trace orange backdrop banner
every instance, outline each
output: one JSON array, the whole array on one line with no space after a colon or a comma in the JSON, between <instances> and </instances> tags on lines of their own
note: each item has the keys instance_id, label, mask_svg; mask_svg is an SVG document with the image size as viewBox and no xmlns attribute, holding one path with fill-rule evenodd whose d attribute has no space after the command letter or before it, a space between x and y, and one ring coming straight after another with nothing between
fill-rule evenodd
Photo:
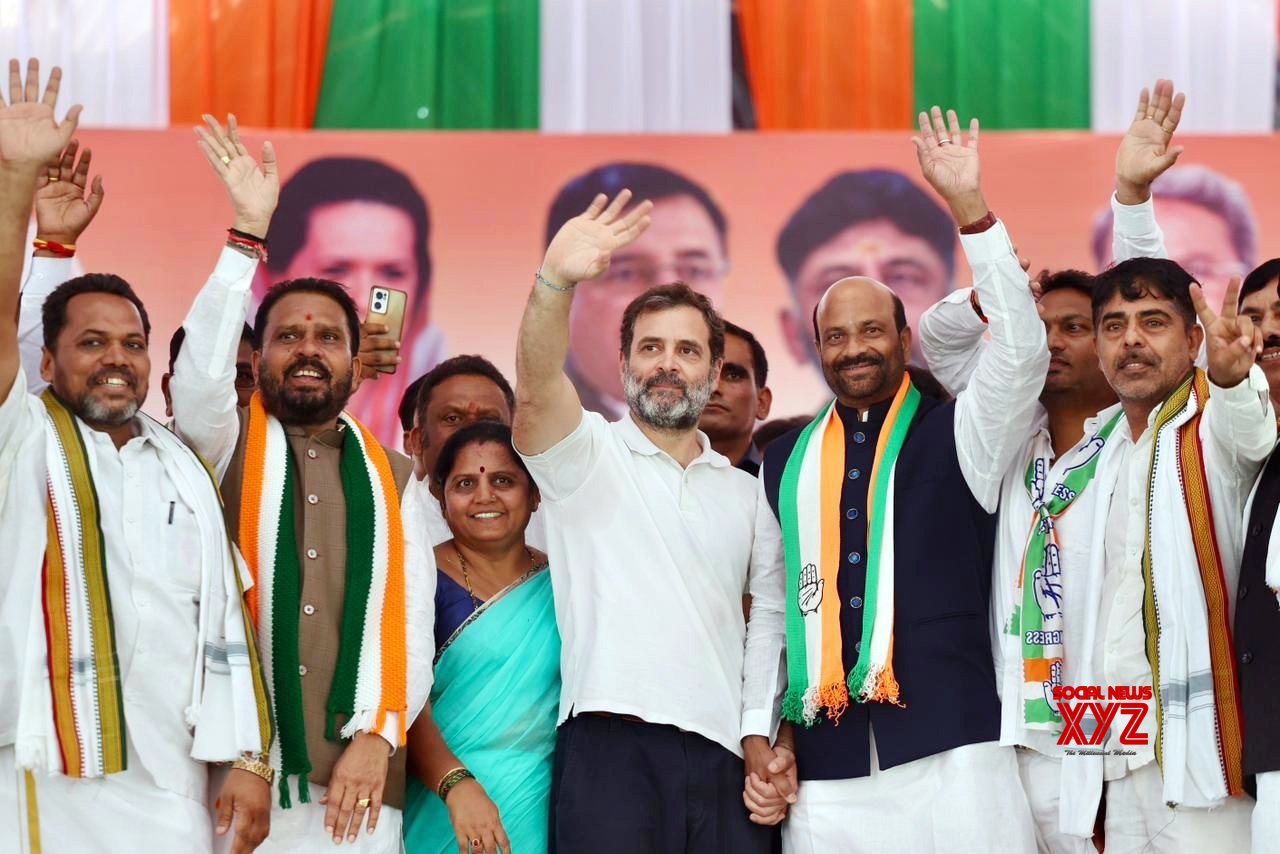
<instances>
[{"instance_id":1,"label":"orange backdrop banner","mask_svg":"<svg viewBox=\"0 0 1280 854\"><path fill-rule=\"evenodd\" d=\"M768 351L775 417L815 410L828 393L811 356L810 311L832 277L864 272L896 286L912 316L969 277L949 219L930 190L921 189L913 148L906 133L584 137L512 134L272 132L290 202L272 226L272 264L260 283L308 273L346 281L363 311L372 285L396 286L411 293L402 370L360 391L357 412L378 424L381 438L399 440L393 411L405 383L447 354L483 353L511 376L518 322L553 220L579 211L594 188L658 186L653 226L608 279L579 287L574 318L574 357L581 385L601 409L615 408L618 394L617 322L627 301L651 282L684 277L711 295L727 318L755 333ZM169 338L210 272L230 222L229 203L188 131L85 131L107 189L105 208L79 243L83 269L118 273L133 283L148 306L156 333L151 348L158 378ZM1070 267L1093 271L1110 259L1109 224L1096 221L1110 197L1116 139L1085 134L990 134L982 140L984 191L1033 269ZM1177 198L1157 196L1157 212L1173 253L1220 295L1230 274L1244 271L1280 248L1280 171L1263 167L1275 157L1277 140L1267 137L1187 137L1180 166L1161 180ZM247 142L255 153L264 137L250 133ZM160 409L158 381L148 406Z\"/></svg>"}]
</instances>

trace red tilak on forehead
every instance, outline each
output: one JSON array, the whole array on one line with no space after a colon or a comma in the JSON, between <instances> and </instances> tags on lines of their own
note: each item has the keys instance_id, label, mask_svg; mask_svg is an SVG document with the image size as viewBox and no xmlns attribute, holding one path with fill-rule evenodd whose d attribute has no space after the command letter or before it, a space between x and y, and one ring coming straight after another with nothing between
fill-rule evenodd
<instances>
[{"instance_id":1,"label":"red tilak on forehead","mask_svg":"<svg viewBox=\"0 0 1280 854\"><path fill-rule=\"evenodd\" d=\"M312 315L309 313L305 315L305 320L310 321L312 320Z\"/></svg>"},{"instance_id":2,"label":"red tilak on forehead","mask_svg":"<svg viewBox=\"0 0 1280 854\"><path fill-rule=\"evenodd\" d=\"M486 470L484 466L481 466L480 468L480 472L481 474L485 473Z\"/></svg>"}]
</instances>

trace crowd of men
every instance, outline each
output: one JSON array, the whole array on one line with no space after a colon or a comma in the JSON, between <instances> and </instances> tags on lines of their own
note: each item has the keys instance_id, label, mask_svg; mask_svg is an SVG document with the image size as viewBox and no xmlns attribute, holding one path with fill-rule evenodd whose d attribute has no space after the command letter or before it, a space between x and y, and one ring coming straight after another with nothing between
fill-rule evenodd
<instances>
[{"instance_id":1,"label":"crowd of men","mask_svg":"<svg viewBox=\"0 0 1280 854\"><path fill-rule=\"evenodd\" d=\"M1217 263L1190 270L1169 259L1152 194L1183 151L1173 141L1185 100L1167 80L1144 92L1119 148L1100 274L1047 270L1032 279L982 192L977 119L963 132L954 113L921 113L915 142L921 173L947 210L890 173L839 175L797 210L778 244L796 299L788 337L822 372L833 398L821 411L769 431L768 357L755 335L718 315L714 285L724 270L724 215L695 185L673 181L639 200L606 169L580 177L556 202L518 336L515 387L482 355L438 359L438 334L404 355L356 309L372 273L324 260L343 238L281 188L273 148L249 153L234 122L209 119L197 143L227 191L230 225L217 264L170 344L164 425L141 413L150 383L147 309L125 280L107 272L74 276L70 262L105 198L74 136L79 107L57 121L58 69L41 91L38 65L12 63L0 123L0 544L0 801L13 820L0 830L5 850L298 851L339 843L374 852L400 850L408 728L425 706L432 682L435 545L449 534L427 477L449 436L477 421L506 423L541 497L528 542L548 555L563 652L549 845L558 852L1164 851L1280 851L1280 584L1280 467L1271 464L1280 398L1280 258L1237 277ZM870 270L846 257L861 228L883 236L910 229L936 250L936 263L901 260ZM641 252L660 216L706 217L711 248L658 261ZM403 437L404 457L347 404L375 369L400 365L373 407ZM327 208L357 203L345 189L364 168L336 161L310 164ZM920 283L950 280L957 231L973 287L934 293ZM618 330L617 359L581 358L573 343ZM619 314L593 289L601 278L635 287ZM381 229L429 230L426 208L398 198L410 221ZM903 215L877 216L876 193L910 196ZM400 272L425 292L430 259L419 253ZM31 212L38 228L30 276L21 281ZM496 851L492 838L458 839L458 851Z\"/></svg>"}]
</instances>

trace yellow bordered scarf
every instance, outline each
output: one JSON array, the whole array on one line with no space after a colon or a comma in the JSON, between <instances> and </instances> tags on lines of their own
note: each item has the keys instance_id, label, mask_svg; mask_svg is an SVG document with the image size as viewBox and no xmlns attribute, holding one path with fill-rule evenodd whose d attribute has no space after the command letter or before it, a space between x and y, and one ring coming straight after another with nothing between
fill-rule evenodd
<instances>
[{"instance_id":1,"label":"yellow bordered scarf","mask_svg":"<svg viewBox=\"0 0 1280 854\"><path fill-rule=\"evenodd\" d=\"M23 691L16 746L18 766L89 778L120 772L128 765L121 679L111 609L105 547L96 492L87 453L74 413L48 388L41 396L46 412L46 522L48 529L39 595L42 644L34 644L29 655L40 657L48 692L47 708L35 700L36 691ZM271 718L254 639L242 606L243 588L235 553L222 519L220 496L210 470L199 457L168 431L141 415L143 427L163 458L185 458L201 468L201 476L188 477L189 466L165 465L181 495L196 508L201 540L201 607L191 701L184 716L194 731L192 758L203 761L229 761L241 753L262 751L272 740Z\"/></svg>"}]
</instances>

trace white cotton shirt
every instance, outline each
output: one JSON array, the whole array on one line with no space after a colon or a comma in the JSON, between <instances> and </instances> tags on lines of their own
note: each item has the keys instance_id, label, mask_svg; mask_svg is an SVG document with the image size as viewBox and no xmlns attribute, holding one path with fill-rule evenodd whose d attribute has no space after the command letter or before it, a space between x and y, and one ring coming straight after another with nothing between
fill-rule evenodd
<instances>
[{"instance_id":1,"label":"white cotton shirt","mask_svg":"<svg viewBox=\"0 0 1280 854\"><path fill-rule=\"evenodd\" d=\"M199 532L194 509L184 503L153 443L145 437L133 438L117 451L108 434L91 429L77 418L98 498L109 593L121 680L128 744L158 786L198 801L206 797L207 766L190 758L193 737L183 714L192 694L193 664L196 654L200 588ZM29 392L21 371L0 408L0 541L11 562L46 527L46 500L41 477L29 478L33 464L43 474L46 436L43 404ZM7 568L0 582L0 743L12 743L18 707L17 666L25 656L26 628L36 601L41 569L38 558ZM171 454L175 465L198 465ZM194 479L208 477L202 469L187 475ZM19 473L15 453L23 458L23 471Z\"/></svg>"},{"instance_id":2,"label":"white cotton shirt","mask_svg":"<svg viewBox=\"0 0 1280 854\"><path fill-rule=\"evenodd\" d=\"M782 688L784 573L781 532L758 480L732 466L699 432L702 453L685 469L652 442L628 416L612 424L596 413L584 412L576 429L549 450L524 458L541 491L557 617L562 640L560 723L574 714L596 711L627 715L697 733L741 756L741 739L748 735L774 736ZM750 625L744 625L742 601L744 590L753 596Z\"/></svg>"},{"instance_id":3,"label":"white cotton shirt","mask_svg":"<svg viewBox=\"0 0 1280 854\"><path fill-rule=\"evenodd\" d=\"M1154 422L1158 408L1148 416L1148 426L1135 441L1126 420L1120 423L1113 434L1121 460L1105 531L1105 559L1099 627L1095 657L1106 685L1153 685L1153 676L1147 654L1143 609L1145 586L1142 572ZM1269 388L1260 368L1255 365L1246 379L1231 388L1222 388L1210 382L1210 396L1199 425L1210 499L1213 507L1216 542L1222 560L1229 617L1234 618L1235 596L1243 551L1243 508L1250 487L1275 440L1275 417L1269 401ZM1106 755L1104 778L1114 781L1154 760L1155 716L1150 702L1146 731L1153 736L1148 745L1130 748L1136 755Z\"/></svg>"}]
</instances>

